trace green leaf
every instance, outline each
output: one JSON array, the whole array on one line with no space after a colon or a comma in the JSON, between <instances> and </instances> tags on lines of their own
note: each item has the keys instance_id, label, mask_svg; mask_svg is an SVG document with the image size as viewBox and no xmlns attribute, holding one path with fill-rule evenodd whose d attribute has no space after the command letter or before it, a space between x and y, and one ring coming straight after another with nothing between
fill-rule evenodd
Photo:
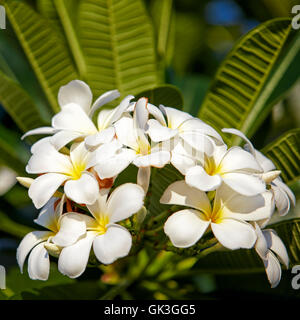
<instances>
[{"instance_id":1,"label":"green leaf","mask_svg":"<svg viewBox=\"0 0 300 320\"><path fill-rule=\"evenodd\" d=\"M261 150L275 165L277 169L281 170L281 175L285 183L291 183L297 182L300 178L300 129L294 129L287 132L265 147Z\"/></svg>"},{"instance_id":2,"label":"green leaf","mask_svg":"<svg viewBox=\"0 0 300 320\"><path fill-rule=\"evenodd\" d=\"M172 83L180 89L182 93L184 98L184 102L183 111L190 113L193 116L197 117L199 106L202 102L207 91L210 83L210 78L206 76L192 75L181 77L177 76L172 79Z\"/></svg>"},{"instance_id":3,"label":"green leaf","mask_svg":"<svg viewBox=\"0 0 300 320\"><path fill-rule=\"evenodd\" d=\"M170 65L174 54L175 42L175 12L171 9L173 9L173 0L167 0L163 1L159 0L152 0L150 4L150 12L153 23L153 26L155 30L156 42L156 48L158 59L158 69L163 79L165 76L165 71L166 67Z\"/></svg>"},{"instance_id":4,"label":"green leaf","mask_svg":"<svg viewBox=\"0 0 300 320\"><path fill-rule=\"evenodd\" d=\"M23 237L28 233L34 230L24 225L18 223L9 218L9 216L3 212L0 211L0 230L4 232L14 236L18 238L22 238Z\"/></svg>"},{"instance_id":5,"label":"green leaf","mask_svg":"<svg viewBox=\"0 0 300 320\"><path fill-rule=\"evenodd\" d=\"M76 32L86 65L86 78L94 93L98 95L108 90L117 89L123 94L134 94L153 87L159 83L153 34L153 29L142 0L114 0L108 1L100 0L84 0L80 2L77 14Z\"/></svg>"},{"instance_id":6,"label":"green leaf","mask_svg":"<svg viewBox=\"0 0 300 320\"><path fill-rule=\"evenodd\" d=\"M61 36L57 34L57 30L53 28L51 23L46 19L36 12L26 3L14 0L5 0L3 2L6 10L7 16L19 40L30 63L41 85L54 112L59 111L57 100L57 94L60 87L72 80L78 78L78 76L69 53L68 49Z\"/></svg>"},{"instance_id":7,"label":"green leaf","mask_svg":"<svg viewBox=\"0 0 300 320\"><path fill-rule=\"evenodd\" d=\"M21 142L18 135L13 131L5 128L4 126L0 125L0 155L1 153L0 163L9 167L14 170L19 174L24 175L25 173L24 169L27 162L29 158L30 153Z\"/></svg>"},{"instance_id":8,"label":"green leaf","mask_svg":"<svg viewBox=\"0 0 300 320\"><path fill-rule=\"evenodd\" d=\"M26 289L15 296L11 299L18 300L94 300L98 298L104 293L102 288L98 285L97 281L85 281L83 282L79 282L72 284L66 284L49 286L45 286L41 288L33 290L26 290Z\"/></svg>"},{"instance_id":9,"label":"green leaf","mask_svg":"<svg viewBox=\"0 0 300 320\"><path fill-rule=\"evenodd\" d=\"M21 130L25 132L31 129L45 125L45 122L41 116L39 110L34 103L31 98L22 87L13 80L0 71L0 102Z\"/></svg>"},{"instance_id":10,"label":"green leaf","mask_svg":"<svg viewBox=\"0 0 300 320\"><path fill-rule=\"evenodd\" d=\"M264 272L264 267L262 261L259 257L254 249L239 249L241 250L211 253L204 258L199 260L192 271L194 274L202 272L221 274L230 274L247 273ZM300 219L295 219L278 223L273 225L269 225L268 228L275 230L284 243L287 249L290 261L290 267L300 263Z\"/></svg>"},{"instance_id":11,"label":"green leaf","mask_svg":"<svg viewBox=\"0 0 300 320\"><path fill-rule=\"evenodd\" d=\"M181 93L175 86L169 85L165 85L157 87L156 87L152 89L141 92L136 95L137 99L141 97L147 97L149 100L149 102L157 106L160 104L171 107L176 108L181 110L183 106L183 98Z\"/></svg>"},{"instance_id":12,"label":"green leaf","mask_svg":"<svg viewBox=\"0 0 300 320\"><path fill-rule=\"evenodd\" d=\"M287 73L299 51L299 35L291 27L291 20L287 18L280 18L268 21L258 26L243 37L235 46L225 59L218 70L210 89L206 96L202 106L198 115L202 120L206 121L217 129L221 129L225 127L231 127L239 129L250 137L264 120L270 110L272 102L278 99L270 98L278 88L279 82L283 77L289 77ZM291 44L287 49L287 44ZM282 96L282 91L278 94Z\"/></svg>"}]
</instances>

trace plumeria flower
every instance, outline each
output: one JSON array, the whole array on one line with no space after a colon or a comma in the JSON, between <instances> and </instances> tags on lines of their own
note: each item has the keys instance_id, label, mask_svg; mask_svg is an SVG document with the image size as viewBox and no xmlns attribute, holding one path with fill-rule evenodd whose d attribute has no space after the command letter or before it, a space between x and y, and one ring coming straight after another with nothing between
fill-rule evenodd
<instances>
[{"instance_id":1,"label":"plumeria flower","mask_svg":"<svg viewBox=\"0 0 300 320\"><path fill-rule=\"evenodd\" d=\"M263 171L262 178L270 187L274 194L274 199L279 215L284 216L289 212L291 202L295 207L296 200L294 195L290 188L285 184L279 176L280 172L276 168L273 162L265 156L259 151L255 149L249 139L239 130L230 128L221 130L224 132L234 134L242 138L247 144L243 147L247 150L254 156L260 165Z\"/></svg>"},{"instance_id":2,"label":"plumeria flower","mask_svg":"<svg viewBox=\"0 0 300 320\"><path fill-rule=\"evenodd\" d=\"M228 150L226 145L219 146L215 146L214 151L211 155L198 153L190 163L186 163L187 167L185 169L185 182L189 185L203 191L212 191L217 189L223 183L230 187L233 190L245 196L252 196L263 192L267 189L265 183L258 174L262 173L262 169L253 155L239 147L233 147Z\"/></svg>"},{"instance_id":3,"label":"plumeria flower","mask_svg":"<svg viewBox=\"0 0 300 320\"><path fill-rule=\"evenodd\" d=\"M117 140L122 143L124 147L118 151L115 155L108 160L103 154L103 152L98 150L95 151L96 157L96 161L98 164L95 168L100 178L102 179L117 175L131 163L138 167L139 167L138 178L138 183L144 187L144 190L147 190L149 184L150 172L150 167L156 167L161 168L170 161L170 153L168 150L164 150L159 144L151 145L146 134L146 127L149 116L149 112L147 108L148 101L147 98L141 98L135 103L135 108L133 113L133 117L129 116L125 116L116 122L114 126L116 131Z\"/></svg>"},{"instance_id":4,"label":"plumeria flower","mask_svg":"<svg viewBox=\"0 0 300 320\"><path fill-rule=\"evenodd\" d=\"M92 167L89 165L90 153L86 148L84 142L78 143L73 143L70 150L70 155L63 154L56 150L49 137L41 140L33 149L33 153L26 167L26 171L31 174L41 174L31 184L29 188L29 196L33 201L36 208L41 208L47 202L60 186L64 185L64 192L69 199L81 204L91 204L95 202L98 196L99 188L96 176L88 170Z\"/></svg>"},{"instance_id":5,"label":"plumeria flower","mask_svg":"<svg viewBox=\"0 0 300 320\"><path fill-rule=\"evenodd\" d=\"M94 218L92 223L88 222L86 235L72 245L66 247L61 251L59 267L60 272L72 278L80 276L84 271L87 265L92 247L96 257L102 264L110 264L119 258L127 256L131 248L132 242L131 236L127 229L116 223L128 218L142 208L145 194L142 188L135 184L127 183L117 187L108 198L109 189L101 189L96 202L92 205L88 205L87 207Z\"/></svg>"},{"instance_id":6,"label":"plumeria flower","mask_svg":"<svg viewBox=\"0 0 300 320\"><path fill-rule=\"evenodd\" d=\"M147 131L152 141L159 142L169 140L176 137L181 139L190 146L201 151L205 150L206 153L211 153L213 150L213 143L223 144L223 141L221 137L213 128L197 118L192 117L190 114L173 108L160 105L160 109L163 116L157 117L158 113L152 114L156 119L150 119L147 123L148 127ZM166 117L165 121L164 115Z\"/></svg>"},{"instance_id":7,"label":"plumeria flower","mask_svg":"<svg viewBox=\"0 0 300 320\"><path fill-rule=\"evenodd\" d=\"M264 219L270 216L273 210L272 203L272 193L268 191L258 195L246 197L234 192L225 185L217 189L212 206L206 193L195 188L188 186L184 180L173 183L166 189L160 200L160 203L186 206L189 209L184 209L174 213L167 220L164 226L164 230L175 247L186 248L196 244L206 231L210 228L217 240L225 247L232 250L243 248L252 248L255 243L257 237L254 229L247 221L254 221Z\"/></svg>"},{"instance_id":8,"label":"plumeria flower","mask_svg":"<svg viewBox=\"0 0 300 320\"><path fill-rule=\"evenodd\" d=\"M115 108L111 110L101 110L98 115L97 126L93 123L92 118L95 112L104 105L119 97L120 93L116 90L109 91L101 95L92 105L92 93L88 85L82 81L78 80L74 80L66 85L61 87L58 94L58 102L61 107L61 111L52 118L52 126L39 128L27 132L22 138L35 134L53 134L51 141L55 146L58 151L60 149L70 142L76 139L83 139L87 137L86 142L88 146L96 146L103 143L108 143L113 139L115 132L112 124L119 119L128 107L129 103L133 96L128 96Z\"/></svg>"},{"instance_id":9,"label":"plumeria flower","mask_svg":"<svg viewBox=\"0 0 300 320\"><path fill-rule=\"evenodd\" d=\"M34 231L27 234L21 242L17 250L17 261L22 273L23 271L23 267L27 256L29 255L28 266L28 272L31 279L47 280L49 275L50 265L49 255L48 251L50 251L52 255L58 257L62 248L54 244L53 241L62 242L62 238L64 238L64 243L70 245L74 243L82 236L86 233L86 228L87 220L91 219L90 217L82 214L70 213L62 214L64 199L61 200L57 198L51 198L41 211L37 219L34 220L37 224L47 229L47 231ZM55 206L58 201L59 203Z\"/></svg>"},{"instance_id":10,"label":"plumeria flower","mask_svg":"<svg viewBox=\"0 0 300 320\"><path fill-rule=\"evenodd\" d=\"M261 230L259 226L255 222L255 229L257 236L257 240L255 245L255 249L258 254L263 261L268 279L270 283L272 288L276 287L280 281L282 272L280 262L285 265L288 270L289 261L288 254L284 244L278 236L274 230L270 229Z\"/></svg>"}]
</instances>

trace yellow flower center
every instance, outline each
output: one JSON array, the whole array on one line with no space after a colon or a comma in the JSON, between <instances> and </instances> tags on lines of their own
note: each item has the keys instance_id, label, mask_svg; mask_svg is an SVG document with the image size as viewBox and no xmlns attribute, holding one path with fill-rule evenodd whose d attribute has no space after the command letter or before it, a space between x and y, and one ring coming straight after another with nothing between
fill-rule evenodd
<instances>
[{"instance_id":1,"label":"yellow flower center","mask_svg":"<svg viewBox=\"0 0 300 320\"><path fill-rule=\"evenodd\" d=\"M217 174L221 174L221 166L216 164L215 160L211 157L209 157L205 155L204 164L204 169L208 175L212 176Z\"/></svg>"},{"instance_id":2,"label":"yellow flower center","mask_svg":"<svg viewBox=\"0 0 300 320\"><path fill-rule=\"evenodd\" d=\"M74 180L76 180L80 179L82 174L86 167L86 163L82 162L80 163L73 163L73 167L70 173L70 174Z\"/></svg>"},{"instance_id":3,"label":"yellow flower center","mask_svg":"<svg viewBox=\"0 0 300 320\"><path fill-rule=\"evenodd\" d=\"M95 228L95 232L96 231L101 235L105 233L106 233L107 229L107 225L109 224L109 216L106 214L100 214L98 219L97 220L97 227Z\"/></svg>"}]
</instances>

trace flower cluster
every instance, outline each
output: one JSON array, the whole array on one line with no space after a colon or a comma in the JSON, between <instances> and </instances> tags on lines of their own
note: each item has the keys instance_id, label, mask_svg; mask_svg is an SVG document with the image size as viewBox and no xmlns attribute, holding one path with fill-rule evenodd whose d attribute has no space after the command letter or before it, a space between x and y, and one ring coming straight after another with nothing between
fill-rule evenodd
<instances>
[{"instance_id":1,"label":"flower cluster","mask_svg":"<svg viewBox=\"0 0 300 320\"><path fill-rule=\"evenodd\" d=\"M109 264L129 254L132 244L131 234L125 227L118 223L128 218L143 208L149 185L152 167L161 168L168 164L172 165L184 176L183 180L172 183L164 192L160 200L163 204L177 205L185 207L170 215L164 225L164 230L174 247L185 248L195 245L204 234L211 232L222 247L232 250L243 248L255 248L264 263L269 280L273 286L277 285L281 276L280 261L288 266L288 257L284 245L274 231L264 229L276 208L282 216L289 211L290 202L295 203L294 194L282 181L273 163L253 147L250 141L237 129L223 129L223 132L240 136L245 140L245 147L227 147L219 133L209 125L185 112L170 107L153 105L144 97L135 101L133 96L126 96L115 109L102 109L104 105L121 96L117 90L109 91L101 96L92 104L93 97L89 86L82 81L76 80L59 89L58 100L61 110L52 119L51 127L37 128L26 133L23 138L36 134L49 135L37 141L31 148L32 155L26 168L27 173L38 175L35 179L19 177L18 181L29 188L28 193L36 208L42 210L35 222L48 230L30 232L22 241L17 251L17 259L21 269L28 254L28 270L30 278L44 280L48 279L50 264L49 255L57 257L60 272L72 278L80 276L84 271L92 254L103 264ZM136 184L126 183L116 187L114 183L118 175L131 164L138 167Z\"/></svg>"}]
</instances>

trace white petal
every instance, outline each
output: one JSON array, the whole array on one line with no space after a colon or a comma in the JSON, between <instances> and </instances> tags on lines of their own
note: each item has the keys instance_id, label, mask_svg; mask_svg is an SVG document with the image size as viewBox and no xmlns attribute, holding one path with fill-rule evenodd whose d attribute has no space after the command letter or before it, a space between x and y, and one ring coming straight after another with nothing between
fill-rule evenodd
<instances>
[{"instance_id":1,"label":"white petal","mask_svg":"<svg viewBox=\"0 0 300 320\"><path fill-rule=\"evenodd\" d=\"M185 178L186 183L191 186L203 191L210 191L215 190L220 186L222 182L222 178L217 174L212 176L207 174L204 169L200 166L196 166L187 170Z\"/></svg>"},{"instance_id":2,"label":"white petal","mask_svg":"<svg viewBox=\"0 0 300 320\"><path fill-rule=\"evenodd\" d=\"M58 222L56 213L54 208L55 202L60 199L58 198L52 197L42 209L39 214L38 218L34 220L35 223L48 229L54 232L58 231L57 230L57 222Z\"/></svg>"},{"instance_id":3,"label":"white petal","mask_svg":"<svg viewBox=\"0 0 300 320\"><path fill-rule=\"evenodd\" d=\"M132 239L131 235L128 230L121 226L113 224L109 226L106 232L102 235L98 235L95 239L93 245L93 249L96 256L99 261L104 264L110 264L118 259L126 256L129 254L132 244Z\"/></svg>"},{"instance_id":4,"label":"white petal","mask_svg":"<svg viewBox=\"0 0 300 320\"><path fill-rule=\"evenodd\" d=\"M32 249L34 247L38 244L48 239L54 233L47 231L34 231L29 233L22 239L22 240L17 249L17 261L21 271L22 274L23 272L23 268L25 260L27 256Z\"/></svg>"},{"instance_id":5,"label":"white petal","mask_svg":"<svg viewBox=\"0 0 300 320\"><path fill-rule=\"evenodd\" d=\"M246 196L251 196L256 195L260 193L265 192L266 188L264 181L257 176L252 175L248 174L238 173L228 173L222 175L223 181L231 188L235 191Z\"/></svg>"},{"instance_id":6,"label":"white petal","mask_svg":"<svg viewBox=\"0 0 300 320\"><path fill-rule=\"evenodd\" d=\"M288 254L286 248L284 244L275 231L270 229L267 229L262 231L263 234L266 240L268 247L269 248L275 253L283 264L288 268L289 263L289 259Z\"/></svg>"},{"instance_id":7,"label":"white petal","mask_svg":"<svg viewBox=\"0 0 300 320\"><path fill-rule=\"evenodd\" d=\"M87 165L89 162L91 154L86 147L84 141L80 142L82 143L73 143L70 149L70 158L74 167L77 167L82 168L82 166L87 167Z\"/></svg>"},{"instance_id":8,"label":"white petal","mask_svg":"<svg viewBox=\"0 0 300 320\"><path fill-rule=\"evenodd\" d=\"M169 107L165 107L162 105L160 105L160 109L167 115L168 127L173 129L177 129L184 121L194 118L189 114L187 113L174 108Z\"/></svg>"},{"instance_id":9,"label":"white petal","mask_svg":"<svg viewBox=\"0 0 300 320\"><path fill-rule=\"evenodd\" d=\"M223 127L222 132L226 133L230 133L238 136L243 139L248 144L243 147L247 147L253 156L255 156L255 149L252 144L250 140L245 136L245 134L238 130L234 128L224 128Z\"/></svg>"},{"instance_id":10,"label":"white petal","mask_svg":"<svg viewBox=\"0 0 300 320\"><path fill-rule=\"evenodd\" d=\"M149 112L147 108L148 100L147 98L141 97L136 103L133 117L134 123L136 129L140 129L144 130L146 129L146 125L149 117Z\"/></svg>"},{"instance_id":11,"label":"white petal","mask_svg":"<svg viewBox=\"0 0 300 320\"><path fill-rule=\"evenodd\" d=\"M36 208L38 209L45 205L51 197L63 182L67 180L69 177L65 175L56 173L47 173L36 178L31 185L28 191L28 195L32 200Z\"/></svg>"},{"instance_id":12,"label":"white petal","mask_svg":"<svg viewBox=\"0 0 300 320\"><path fill-rule=\"evenodd\" d=\"M84 134L88 135L89 134L94 134L98 132L94 124L85 112L79 105L73 104L67 104L63 109L63 110L56 114L52 119L52 126L56 129L74 131Z\"/></svg>"},{"instance_id":13,"label":"white petal","mask_svg":"<svg viewBox=\"0 0 300 320\"><path fill-rule=\"evenodd\" d=\"M28 173L35 174L51 172L62 173L66 173L70 171L72 167L69 157L57 151L53 145L49 143L44 143L37 146L34 153L31 157L26 167L26 170Z\"/></svg>"},{"instance_id":14,"label":"white petal","mask_svg":"<svg viewBox=\"0 0 300 320\"><path fill-rule=\"evenodd\" d=\"M131 100L134 99L134 96L130 95L126 96L117 107L113 109L109 116L106 120L104 126L106 127L112 124L118 120L119 120L122 115L126 110L128 107ZM98 121L98 125L99 127L99 123Z\"/></svg>"},{"instance_id":15,"label":"white petal","mask_svg":"<svg viewBox=\"0 0 300 320\"><path fill-rule=\"evenodd\" d=\"M171 163L178 171L184 175L185 175L188 169L195 166L197 162L194 156L196 156L196 151L192 149L189 145L185 144L184 144L180 141L178 142L177 142L171 153Z\"/></svg>"},{"instance_id":16,"label":"white petal","mask_svg":"<svg viewBox=\"0 0 300 320\"><path fill-rule=\"evenodd\" d=\"M195 133L203 134L214 138L216 143L219 144L224 144L222 137L220 136L216 130L209 125L199 119L195 118L185 121L180 127L180 131L182 131L186 132L191 131Z\"/></svg>"},{"instance_id":17,"label":"white petal","mask_svg":"<svg viewBox=\"0 0 300 320\"><path fill-rule=\"evenodd\" d=\"M179 132L179 136L184 140L184 144L188 144L188 145L197 150L208 155L212 155L214 152L215 148L215 144L212 138L204 134L198 133L200 132L189 131Z\"/></svg>"},{"instance_id":18,"label":"white petal","mask_svg":"<svg viewBox=\"0 0 300 320\"><path fill-rule=\"evenodd\" d=\"M144 156L140 156L134 159L133 162L137 167L147 167L151 166L159 168L161 168L170 162L170 158L171 156L170 152L166 151L160 151L158 152L152 152L149 154Z\"/></svg>"},{"instance_id":19,"label":"white petal","mask_svg":"<svg viewBox=\"0 0 300 320\"><path fill-rule=\"evenodd\" d=\"M285 191L285 192L289 198L293 205L294 207L296 204L296 199L294 194L290 188L284 183L283 182L280 178L278 178L274 180L273 183L274 184L280 188Z\"/></svg>"},{"instance_id":20,"label":"white petal","mask_svg":"<svg viewBox=\"0 0 300 320\"><path fill-rule=\"evenodd\" d=\"M99 188L98 183L95 177L91 174L87 173L83 173L79 179L77 180L70 180L65 183L64 190L68 198L80 204L91 204L95 202L98 196Z\"/></svg>"},{"instance_id":21,"label":"white petal","mask_svg":"<svg viewBox=\"0 0 300 320\"><path fill-rule=\"evenodd\" d=\"M63 130L58 132L51 137L51 142L57 150L59 150L63 147L65 146L72 141L81 137L83 137L85 136L80 133L75 131L71 131Z\"/></svg>"},{"instance_id":22,"label":"white petal","mask_svg":"<svg viewBox=\"0 0 300 320\"><path fill-rule=\"evenodd\" d=\"M239 147L231 147L224 156L221 162L221 165L222 173L227 173L239 170L243 170L243 171L255 173L260 172L262 172L262 168L252 154L246 151Z\"/></svg>"},{"instance_id":23,"label":"white petal","mask_svg":"<svg viewBox=\"0 0 300 320\"><path fill-rule=\"evenodd\" d=\"M151 172L151 167L147 167L145 168L141 167L138 169L137 180L137 184L141 186L146 194L149 188Z\"/></svg>"},{"instance_id":24,"label":"white petal","mask_svg":"<svg viewBox=\"0 0 300 320\"><path fill-rule=\"evenodd\" d=\"M112 90L107 92L106 92L99 97L93 104L89 113L90 118L92 118L93 114L100 108L104 105L120 97L120 94L118 90Z\"/></svg>"},{"instance_id":25,"label":"white petal","mask_svg":"<svg viewBox=\"0 0 300 320\"><path fill-rule=\"evenodd\" d=\"M205 192L199 190L191 187L186 184L184 180L181 181L177 181L168 186L168 188L164 192L160 200L160 203L167 204L181 205L190 207L198 209L206 213L211 213L211 207L210 202Z\"/></svg>"},{"instance_id":26,"label":"white petal","mask_svg":"<svg viewBox=\"0 0 300 320\"><path fill-rule=\"evenodd\" d=\"M101 145L92 152L91 152L88 163L86 168L89 169L87 168L93 167L99 163L103 163L101 162L107 163L111 157L115 156L117 152L122 146L122 145L116 138L112 141Z\"/></svg>"},{"instance_id":27,"label":"white petal","mask_svg":"<svg viewBox=\"0 0 300 320\"><path fill-rule=\"evenodd\" d=\"M249 249L253 247L256 241L257 237L254 228L250 224L232 219L222 219L220 223L211 223L211 227L214 234L218 241L225 247L229 249L234 250L242 248Z\"/></svg>"},{"instance_id":28,"label":"white petal","mask_svg":"<svg viewBox=\"0 0 300 320\"><path fill-rule=\"evenodd\" d=\"M258 223L254 223L256 235L257 235L257 240L255 244L255 249L261 259L265 260L267 259L267 255L269 250L268 245L266 239L263 234L260 228L257 224Z\"/></svg>"},{"instance_id":29,"label":"white petal","mask_svg":"<svg viewBox=\"0 0 300 320\"><path fill-rule=\"evenodd\" d=\"M202 214L196 210L186 209L177 212L171 215L167 220L164 226L164 231L168 236L175 247L184 248L189 247L197 243L202 236L208 227L210 222L204 219Z\"/></svg>"},{"instance_id":30,"label":"white petal","mask_svg":"<svg viewBox=\"0 0 300 320\"><path fill-rule=\"evenodd\" d=\"M223 186L217 190L216 199L215 201L221 201L223 205L223 213L224 217L229 218L239 219L247 221L255 221L270 218L274 210L273 199L272 192L268 191L254 196L244 196L231 191L231 197L227 199L223 198L221 194L224 189Z\"/></svg>"},{"instance_id":31,"label":"white petal","mask_svg":"<svg viewBox=\"0 0 300 320\"><path fill-rule=\"evenodd\" d=\"M269 159L259 151L257 150L255 150L255 155L256 159L262 168L264 172L268 172L274 170L276 170L276 168L272 161Z\"/></svg>"},{"instance_id":32,"label":"white petal","mask_svg":"<svg viewBox=\"0 0 300 320\"><path fill-rule=\"evenodd\" d=\"M44 281L48 279L50 270L50 264L49 255L47 251L44 246L44 243L40 243L32 250L29 256L28 265L28 271L29 277L33 280L42 280Z\"/></svg>"},{"instance_id":33,"label":"white petal","mask_svg":"<svg viewBox=\"0 0 300 320\"><path fill-rule=\"evenodd\" d=\"M97 199L93 204L89 205L87 205L88 210L89 210L95 219L99 219L104 213L107 213L107 198L109 193L109 189L101 189L100 188L98 197Z\"/></svg>"},{"instance_id":34,"label":"white petal","mask_svg":"<svg viewBox=\"0 0 300 320\"><path fill-rule=\"evenodd\" d=\"M86 231L86 223L84 218L85 216L84 214L80 214L71 212L72 213L69 213L63 214L60 220L60 224L58 233L51 239L53 243L59 246L64 247L69 246L75 243L81 236L85 235Z\"/></svg>"},{"instance_id":35,"label":"white petal","mask_svg":"<svg viewBox=\"0 0 300 320\"><path fill-rule=\"evenodd\" d=\"M82 81L78 80L73 80L66 85L61 87L59 90L58 95L58 102L62 109L67 105L71 103L73 103L79 105L85 113L89 112L92 101L92 93L88 85Z\"/></svg>"},{"instance_id":36,"label":"white petal","mask_svg":"<svg viewBox=\"0 0 300 320\"><path fill-rule=\"evenodd\" d=\"M114 127L109 127L93 135L91 135L85 138L85 143L87 147L95 147L101 144L105 144L111 142L115 134L115 130Z\"/></svg>"},{"instance_id":37,"label":"white petal","mask_svg":"<svg viewBox=\"0 0 300 320\"><path fill-rule=\"evenodd\" d=\"M54 128L50 127L39 127L41 128L37 128L29 131L24 134L21 138L21 140L22 140L28 136L35 135L49 134L53 134L57 131Z\"/></svg>"},{"instance_id":38,"label":"white petal","mask_svg":"<svg viewBox=\"0 0 300 320\"><path fill-rule=\"evenodd\" d=\"M136 156L136 154L133 150L129 149L124 149L119 150L115 155L109 158L98 161L96 166L94 168L98 174L101 180L102 179L111 178L116 176L119 174L128 167L133 160Z\"/></svg>"},{"instance_id":39,"label":"white petal","mask_svg":"<svg viewBox=\"0 0 300 320\"><path fill-rule=\"evenodd\" d=\"M133 125L133 119L129 117L123 117L114 124L116 132L117 138L122 144L132 149L137 150L139 149L139 146L137 142L137 138Z\"/></svg>"},{"instance_id":40,"label":"white petal","mask_svg":"<svg viewBox=\"0 0 300 320\"><path fill-rule=\"evenodd\" d=\"M267 260L264 260L264 263L268 279L270 283L272 288L274 288L279 284L281 277L281 273L282 273L280 264L274 254L270 251L269 250Z\"/></svg>"},{"instance_id":41,"label":"white petal","mask_svg":"<svg viewBox=\"0 0 300 320\"><path fill-rule=\"evenodd\" d=\"M70 246L63 248L59 257L58 264L58 268L61 273L71 278L77 278L85 271L88 261L92 244L97 234L96 232L90 232L92 231L86 233L85 237L79 240L74 244Z\"/></svg>"},{"instance_id":42,"label":"white petal","mask_svg":"<svg viewBox=\"0 0 300 320\"><path fill-rule=\"evenodd\" d=\"M165 126L167 126L164 116L160 109L158 108L154 105L150 103L148 103L147 107L149 111L150 114L161 124Z\"/></svg>"},{"instance_id":43,"label":"white petal","mask_svg":"<svg viewBox=\"0 0 300 320\"><path fill-rule=\"evenodd\" d=\"M140 210L143 205L144 201L144 195L145 197L144 191L142 187L136 184L131 183L127 183L118 187L113 191L108 200L107 205L107 211L110 215L110 222L117 222L125 219L129 217L133 214Z\"/></svg>"},{"instance_id":44,"label":"white petal","mask_svg":"<svg viewBox=\"0 0 300 320\"><path fill-rule=\"evenodd\" d=\"M152 141L157 142L164 141L172 138L178 134L178 130L176 129L172 129L162 125L161 123L154 119L150 119L147 123L147 128L148 126L147 132L149 135Z\"/></svg>"}]
</instances>

